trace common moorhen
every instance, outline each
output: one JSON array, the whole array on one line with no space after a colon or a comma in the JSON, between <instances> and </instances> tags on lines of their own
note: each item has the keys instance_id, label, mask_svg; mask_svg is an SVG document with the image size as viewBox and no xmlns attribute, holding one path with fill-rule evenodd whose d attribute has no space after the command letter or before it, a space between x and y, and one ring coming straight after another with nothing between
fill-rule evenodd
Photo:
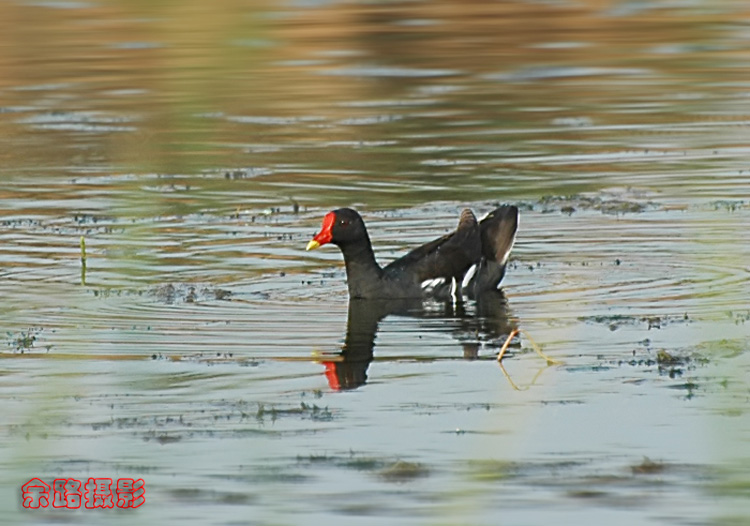
<instances>
[{"instance_id":1,"label":"common moorhen","mask_svg":"<svg viewBox=\"0 0 750 526\"><path fill-rule=\"evenodd\" d=\"M354 209L342 208L330 212L324 217L321 231L308 243L306 250L311 250L332 242L341 249L345 261L349 294L351 298L413 298L427 296L440 298L457 297L464 293L473 298L479 297L485 291L496 290L505 274L505 267L516 235L519 213L517 206L504 205L491 212L479 223L470 209L463 210L456 230L435 240L417 248L383 268L376 262L370 240L363 219Z\"/></svg>"}]
</instances>

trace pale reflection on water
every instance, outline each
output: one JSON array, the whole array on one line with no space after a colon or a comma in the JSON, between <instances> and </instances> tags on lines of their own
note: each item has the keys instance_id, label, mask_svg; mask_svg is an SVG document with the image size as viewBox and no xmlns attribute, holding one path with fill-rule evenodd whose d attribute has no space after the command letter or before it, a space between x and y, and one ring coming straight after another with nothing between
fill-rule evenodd
<instances>
[{"instance_id":1,"label":"pale reflection on water","mask_svg":"<svg viewBox=\"0 0 750 526\"><path fill-rule=\"evenodd\" d=\"M368 523L390 518L400 523L535 524L745 524L748 510L746 393L748 387L750 212L745 65L747 7L735 2L644 4L502 2L248 5L229 1L212 6L77 2L17 2L0 5L0 310L3 322L0 508L10 524L132 522L130 513L24 510L19 487L32 478L143 477L147 496L136 517L153 523ZM501 201L522 207L521 225L503 297L493 303L349 309L340 254L334 249L305 254L304 245L329 209L344 205L360 208L382 262L451 229L464 205L483 213ZM505 364L509 382L494 360L505 333L518 325L565 365L548 367L522 338ZM87 246L85 284L81 272L80 236Z\"/></svg>"}]
</instances>

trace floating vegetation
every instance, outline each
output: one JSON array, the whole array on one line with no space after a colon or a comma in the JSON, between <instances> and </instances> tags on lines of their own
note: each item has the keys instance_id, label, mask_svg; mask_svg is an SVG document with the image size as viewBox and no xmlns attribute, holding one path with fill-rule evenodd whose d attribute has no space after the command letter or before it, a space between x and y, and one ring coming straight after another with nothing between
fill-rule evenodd
<instances>
[{"instance_id":1,"label":"floating vegetation","mask_svg":"<svg viewBox=\"0 0 750 526\"><path fill-rule=\"evenodd\" d=\"M145 436L143 441L148 441L153 440L162 445L170 444L179 442L182 440L182 436L178 435L161 433L157 434L156 433L152 433Z\"/></svg>"},{"instance_id":2,"label":"floating vegetation","mask_svg":"<svg viewBox=\"0 0 750 526\"><path fill-rule=\"evenodd\" d=\"M710 203L709 206L713 207L714 210L724 210L732 212L750 207L750 202L742 200L717 200Z\"/></svg>"},{"instance_id":3,"label":"floating vegetation","mask_svg":"<svg viewBox=\"0 0 750 526\"><path fill-rule=\"evenodd\" d=\"M115 222L115 218L108 216L101 216L85 213L79 213L73 215L73 220L76 224L81 225L87 225L103 223L110 223Z\"/></svg>"},{"instance_id":4,"label":"floating vegetation","mask_svg":"<svg viewBox=\"0 0 750 526\"><path fill-rule=\"evenodd\" d=\"M345 456L322 454L312 454L304 456L297 456L297 463L308 465L318 465L323 464L336 467L371 473L386 482L404 483L429 475L429 470L423 463L406 461L402 459L379 458L367 456L358 456L351 450L349 456Z\"/></svg>"},{"instance_id":5,"label":"floating vegetation","mask_svg":"<svg viewBox=\"0 0 750 526\"><path fill-rule=\"evenodd\" d=\"M542 213L549 213L558 212L569 215L581 210L594 210L599 211L604 214L619 215L627 213L640 213L650 209L657 209L659 205L651 201L630 200L617 197L599 196L588 196L580 195L557 196L559 195L544 196L537 203L540 208Z\"/></svg>"},{"instance_id":6,"label":"floating vegetation","mask_svg":"<svg viewBox=\"0 0 750 526\"><path fill-rule=\"evenodd\" d=\"M21 229L30 232L44 232L53 233L59 235L74 235L82 233L89 234L105 234L120 233L124 232L124 228L114 228L113 226L117 221L111 217L96 216L88 214L76 214L71 217L60 220L46 221L38 219L28 218L19 218L5 219L0 221L0 225L7 229Z\"/></svg>"},{"instance_id":7,"label":"floating vegetation","mask_svg":"<svg viewBox=\"0 0 750 526\"><path fill-rule=\"evenodd\" d=\"M379 477L389 482L406 482L414 479L423 477L428 475L429 471L423 464L413 462L409 462L401 460L397 460L397 461L385 467L378 472Z\"/></svg>"},{"instance_id":8,"label":"floating vegetation","mask_svg":"<svg viewBox=\"0 0 750 526\"><path fill-rule=\"evenodd\" d=\"M644 316L616 315L603 315L579 317L578 320L586 323L601 324L607 325L612 332L624 326L629 326L646 325L649 330L653 328L660 329L668 325L682 323L689 323L690 319L687 313L680 315Z\"/></svg>"},{"instance_id":9,"label":"floating vegetation","mask_svg":"<svg viewBox=\"0 0 750 526\"><path fill-rule=\"evenodd\" d=\"M254 178L265 175L269 175L273 173L271 169L259 166L257 167L250 167L238 169L233 169L225 170L223 173L224 178L228 180L237 180Z\"/></svg>"},{"instance_id":10,"label":"floating vegetation","mask_svg":"<svg viewBox=\"0 0 750 526\"><path fill-rule=\"evenodd\" d=\"M38 336L44 329L40 327L32 327L27 330L14 333L10 332L6 332L8 339L7 344L13 352L20 353L24 353L31 352L34 348ZM47 346L45 350L49 351L52 346Z\"/></svg>"},{"instance_id":11,"label":"floating vegetation","mask_svg":"<svg viewBox=\"0 0 750 526\"><path fill-rule=\"evenodd\" d=\"M146 296L155 298L159 302L171 305L178 303L196 303L206 301L226 301L231 300L232 292L226 289L207 287L201 287L197 285L187 284L177 284L167 283L147 289L115 288L92 289L93 296L102 298L126 296L130 297L135 296Z\"/></svg>"},{"instance_id":12,"label":"floating vegetation","mask_svg":"<svg viewBox=\"0 0 750 526\"><path fill-rule=\"evenodd\" d=\"M274 422L280 418L288 416L300 416L315 421L331 421L333 418L333 414L328 407L320 407L316 404L307 404L302 401L298 407L284 408L280 409L273 406L266 408L265 404L259 403L255 418L260 421L268 419Z\"/></svg>"},{"instance_id":13,"label":"floating vegetation","mask_svg":"<svg viewBox=\"0 0 750 526\"><path fill-rule=\"evenodd\" d=\"M738 312L734 311L727 312L729 318L737 325L744 324L750 320L750 310L748 311L742 311Z\"/></svg>"},{"instance_id":14,"label":"floating vegetation","mask_svg":"<svg viewBox=\"0 0 750 526\"><path fill-rule=\"evenodd\" d=\"M664 472L667 468L667 464L660 462L654 462L646 456L641 463L631 466L631 472L635 475L649 475L660 474Z\"/></svg>"},{"instance_id":15,"label":"floating vegetation","mask_svg":"<svg viewBox=\"0 0 750 526\"><path fill-rule=\"evenodd\" d=\"M664 350L659 350L657 353L657 362L660 366L664 366L684 364L686 360L684 357L675 356Z\"/></svg>"},{"instance_id":16,"label":"floating vegetation","mask_svg":"<svg viewBox=\"0 0 750 526\"><path fill-rule=\"evenodd\" d=\"M563 195L545 195L535 202L525 202L517 204L522 211L538 210L542 213L559 213L570 215L582 211L598 211L604 214L613 215L619 215L631 213L641 213L648 210L683 210L685 206L666 205L647 199L647 194L629 189L618 192L610 192L604 191L600 194L592 195L579 194ZM720 210L731 212L746 210L750 208L750 201L724 199L710 202L700 207L719 211Z\"/></svg>"},{"instance_id":17,"label":"floating vegetation","mask_svg":"<svg viewBox=\"0 0 750 526\"><path fill-rule=\"evenodd\" d=\"M708 365L709 359L702 354L692 351L687 352L674 350L670 351L660 349L655 352L647 349L648 356L639 356L637 350L632 352L633 356L629 359L611 360L604 363L607 365L620 367L624 366L650 368L655 368L659 375L668 376L673 379L681 377L688 371L694 370L698 367ZM607 369L600 364L595 367L598 369Z\"/></svg>"},{"instance_id":18,"label":"floating vegetation","mask_svg":"<svg viewBox=\"0 0 750 526\"><path fill-rule=\"evenodd\" d=\"M750 341L745 338L739 338L737 339L723 339L705 342L696 346L695 350L703 355L710 356L714 358L734 358L745 354L750 348Z\"/></svg>"},{"instance_id":19,"label":"floating vegetation","mask_svg":"<svg viewBox=\"0 0 750 526\"><path fill-rule=\"evenodd\" d=\"M262 363L258 360L246 357L235 356L235 354L230 352L223 352L205 353L201 352L192 354L174 354L166 355L162 353L154 353L150 355L151 360L156 361L185 362L191 362L209 365L228 364L235 364L244 367L257 367Z\"/></svg>"},{"instance_id":20,"label":"floating vegetation","mask_svg":"<svg viewBox=\"0 0 750 526\"><path fill-rule=\"evenodd\" d=\"M155 441L161 444L168 444L200 436L236 435L271 435L276 436L286 431L274 429L273 424L282 419L298 419L317 422L328 422L334 419L334 412L327 407L303 403L285 407L241 400L219 399L195 407L191 406L189 410L170 414L152 414L146 413L135 416L116 416L116 411L109 419L86 423L87 427L98 432L110 432L115 429L136 432L144 441Z\"/></svg>"}]
</instances>

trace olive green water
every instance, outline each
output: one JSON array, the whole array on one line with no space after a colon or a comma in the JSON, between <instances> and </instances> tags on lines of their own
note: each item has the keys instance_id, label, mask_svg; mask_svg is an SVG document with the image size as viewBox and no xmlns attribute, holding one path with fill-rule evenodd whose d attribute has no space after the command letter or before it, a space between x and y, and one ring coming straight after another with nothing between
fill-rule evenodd
<instances>
[{"instance_id":1,"label":"olive green water","mask_svg":"<svg viewBox=\"0 0 750 526\"><path fill-rule=\"evenodd\" d=\"M113 1L96 2L5 2L0 7L0 325L3 347L0 362L0 522L8 524L376 524L478 524L741 525L750 520L750 300L750 39L750 10L740 2L512 2L262 3L241 1L156 3ZM521 206L521 224L502 296L476 303L349 307L340 253L332 247L306 254L304 246L330 208L354 205L363 215L382 263L453 228L462 207L484 213L501 201ZM146 503L136 510L26 510L21 505L21 486L32 478L143 478ZM500 368L494 356L513 327L522 328L563 364L547 366L523 336ZM80 237L86 242L86 270L82 272Z\"/></svg>"}]
</instances>

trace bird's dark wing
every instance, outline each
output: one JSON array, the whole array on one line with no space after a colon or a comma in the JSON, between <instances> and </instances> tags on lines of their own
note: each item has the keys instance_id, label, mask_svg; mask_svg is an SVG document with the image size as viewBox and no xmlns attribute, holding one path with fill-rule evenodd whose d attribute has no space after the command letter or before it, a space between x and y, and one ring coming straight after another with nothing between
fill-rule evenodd
<instances>
[{"instance_id":1,"label":"bird's dark wing","mask_svg":"<svg viewBox=\"0 0 750 526\"><path fill-rule=\"evenodd\" d=\"M408 273L418 283L437 278L444 278L449 279L454 277L460 280L462 276L471 265L478 261L481 256L481 241L479 225L474 215L469 209L462 211L458 227L455 231L419 247L393 262L383 269L386 276L403 276Z\"/></svg>"}]
</instances>

